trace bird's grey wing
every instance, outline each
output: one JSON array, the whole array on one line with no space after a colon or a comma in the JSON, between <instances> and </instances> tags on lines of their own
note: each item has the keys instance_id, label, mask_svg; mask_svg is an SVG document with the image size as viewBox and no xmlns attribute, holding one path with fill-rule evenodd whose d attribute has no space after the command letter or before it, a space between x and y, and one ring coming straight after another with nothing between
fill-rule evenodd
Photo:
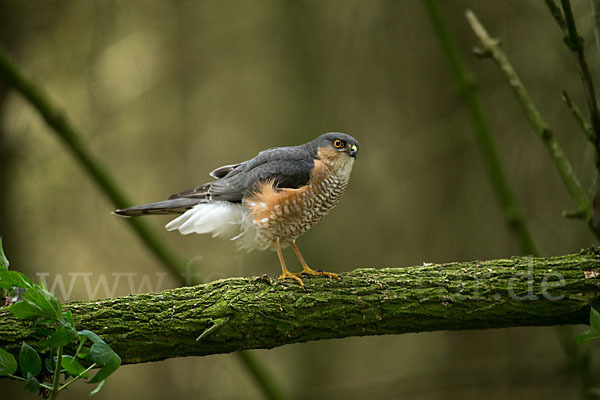
<instances>
[{"instance_id":1,"label":"bird's grey wing","mask_svg":"<svg viewBox=\"0 0 600 400\"><path fill-rule=\"evenodd\" d=\"M283 150L285 151L288 148L274 148L262 151L255 158L245 162L246 163L241 163L226 165L219 167L215 169L208 174L215 179L220 179L226 176L232 171L244 164L245 164L247 168L252 168L262 163L267 161L272 158L271 156L280 151Z\"/></svg>"},{"instance_id":2,"label":"bird's grey wing","mask_svg":"<svg viewBox=\"0 0 600 400\"><path fill-rule=\"evenodd\" d=\"M208 194L212 200L220 200L232 202L241 202L255 187L258 183L273 179L277 188L296 188L306 185L310 179L310 173L314 165L314 161L308 152L300 147L272 148L262 152L257 157L243 163L223 178L211 183L208 189Z\"/></svg>"},{"instance_id":3,"label":"bird's grey wing","mask_svg":"<svg viewBox=\"0 0 600 400\"><path fill-rule=\"evenodd\" d=\"M291 147L272 148L261 152L254 158L243 163L221 167L210 173L222 177L213 182L172 195L169 199L188 198L218 200L238 203L242 201L246 195L252 191L257 183L273 179L277 188L297 188L307 184L310 179L310 173L314 165L314 161L308 152L299 146Z\"/></svg>"},{"instance_id":4,"label":"bird's grey wing","mask_svg":"<svg viewBox=\"0 0 600 400\"><path fill-rule=\"evenodd\" d=\"M309 183L311 171L314 165L314 161L309 153L301 147L293 147L275 148L262 151L254 158L243 163L224 166L216 169L210 174L219 178L215 181L172 195L169 200L116 210L115 214L126 216L136 216L152 214L180 214L200 203L216 200L238 203L242 201L247 194L251 193L257 184L264 181L273 180L276 187L281 188L298 188Z\"/></svg>"}]
</instances>

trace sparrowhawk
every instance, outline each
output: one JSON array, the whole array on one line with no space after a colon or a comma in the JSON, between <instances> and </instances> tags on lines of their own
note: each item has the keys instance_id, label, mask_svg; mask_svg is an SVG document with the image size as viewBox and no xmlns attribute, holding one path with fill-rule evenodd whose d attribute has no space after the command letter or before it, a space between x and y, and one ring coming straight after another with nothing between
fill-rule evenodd
<instances>
[{"instance_id":1,"label":"sparrowhawk","mask_svg":"<svg viewBox=\"0 0 600 400\"><path fill-rule=\"evenodd\" d=\"M227 165L216 169L209 174L216 180L171 196L168 200L116 210L116 214L129 217L154 214L181 214L166 225L166 230L179 230L182 234L207 233L237 241L239 248L247 250L275 248L282 268L281 279L292 278L304 287L300 275L322 275L338 278L337 274L312 270L298 251L295 240L326 215L337 204L349 181L350 174L359 149L358 140L344 133L331 132L322 135L310 142L296 146L272 148L261 152L254 158L238 164ZM303 268L302 273L292 273L286 268L281 249L291 245Z\"/></svg>"}]
</instances>

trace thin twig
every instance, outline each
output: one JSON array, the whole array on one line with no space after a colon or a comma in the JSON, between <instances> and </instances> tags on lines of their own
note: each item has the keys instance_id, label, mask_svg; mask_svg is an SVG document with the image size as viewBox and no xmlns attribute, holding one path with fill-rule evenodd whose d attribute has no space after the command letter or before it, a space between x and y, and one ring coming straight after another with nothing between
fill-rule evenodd
<instances>
[{"instance_id":1,"label":"thin twig","mask_svg":"<svg viewBox=\"0 0 600 400\"><path fill-rule=\"evenodd\" d=\"M563 31L566 34L567 31L566 24L562 11L558 5L553 1L555 0L545 0L545 2L551 14L559 26Z\"/></svg>"},{"instance_id":2,"label":"thin twig","mask_svg":"<svg viewBox=\"0 0 600 400\"><path fill-rule=\"evenodd\" d=\"M597 173L594 185L590 212L591 216L588 220L588 225L598 238L599 237L600 227L600 115L593 81L586 58L583 44L584 40L578 33L576 25L569 0L561 0L562 10L558 10L562 16L562 21L556 18L557 9L558 7L553 0L545 0L548 8L563 32L564 38L564 42L576 58L579 69L580 78L583 86L593 134L587 137L591 139L595 152L595 161ZM599 19L598 12L598 0L592 0L595 20L595 32L598 36Z\"/></svg>"},{"instance_id":3,"label":"thin twig","mask_svg":"<svg viewBox=\"0 0 600 400\"><path fill-rule=\"evenodd\" d=\"M115 208L122 208L132 204L123 191L101 163L89 150L81 140L82 136L42 91L27 79L0 49L0 75L36 109L90 175L99 188L112 202ZM185 270L186 262L183 258L169 248L142 220L135 218L126 219L146 247L184 286L186 283L181 273ZM269 399L281 399L281 390L273 391L272 388L278 386L274 379L268 375L266 367L262 366L261 370L263 379L255 380ZM240 360L255 378L259 372L253 371L259 361L254 359L254 363L249 363L247 357L239 357ZM270 381L268 385L264 383Z\"/></svg>"},{"instance_id":4,"label":"thin twig","mask_svg":"<svg viewBox=\"0 0 600 400\"><path fill-rule=\"evenodd\" d=\"M585 134L589 141L594 142L592 127L589 123L585 118L581 111L572 101L568 95L566 91L563 90L562 94L563 96L563 100L580 126L583 130Z\"/></svg>"},{"instance_id":5,"label":"thin twig","mask_svg":"<svg viewBox=\"0 0 600 400\"><path fill-rule=\"evenodd\" d=\"M61 386L60 385L59 391L61 391L66 388L73 383L81 378L97 365L96 363L92 363L91 365L72 379L67 382Z\"/></svg>"},{"instance_id":6,"label":"thin twig","mask_svg":"<svg viewBox=\"0 0 600 400\"><path fill-rule=\"evenodd\" d=\"M578 211L584 215L587 221L591 221L590 203L587 195L574 172L572 166L555 137L553 132L543 118L537 108L510 62L498 45L498 41L492 38L471 10L466 10L466 16L475 34L481 42L481 52L494 60L504 75L522 107L528 120L533 127L535 132L544 144L565 186L577 205ZM600 231L593 230L597 237L600 237Z\"/></svg>"},{"instance_id":7,"label":"thin twig","mask_svg":"<svg viewBox=\"0 0 600 400\"><path fill-rule=\"evenodd\" d=\"M473 127L473 132L477 141L490 182L509 228L516 235L522 254L538 254L536 246L530 233L523 213L510 187L500 159L495 141L491 132L490 126L478 96L474 79L464 62L455 40L447 27L436 2L431 0L425 0L424 4L441 47L457 83L461 97L469 114Z\"/></svg>"},{"instance_id":8,"label":"thin twig","mask_svg":"<svg viewBox=\"0 0 600 400\"><path fill-rule=\"evenodd\" d=\"M563 214L572 217L583 218L587 220L591 230L598 236L598 231L593 228L594 224L591 218L591 212L588 198L563 151L548 126L545 122L504 53L500 50L498 41L490 37L485 29L478 20L472 11L466 10L466 16L472 28L482 44L482 49L477 53L489 56L497 63L507 80L524 110L530 123L545 145L567 189L578 205L578 210ZM568 339L565 331L569 331L570 338L574 337L573 329L569 327L556 331L559 341L566 355L569 364L577 374L584 392L589 389L590 366L586 358L575 356L571 349L572 339ZM555 8L551 8L551 12L560 26L565 26L559 9L557 14ZM547 4L555 5L552 0L547 0ZM569 97L564 93L567 102ZM577 108L573 105L573 111Z\"/></svg>"},{"instance_id":9,"label":"thin twig","mask_svg":"<svg viewBox=\"0 0 600 400\"><path fill-rule=\"evenodd\" d=\"M11 375L6 375L10 378L21 381L25 382L29 381L27 379L16 375L10 374ZM53 390L52 389L52 387L47 385L43 383L39 383L39 386L49 391Z\"/></svg>"},{"instance_id":10,"label":"thin twig","mask_svg":"<svg viewBox=\"0 0 600 400\"><path fill-rule=\"evenodd\" d=\"M596 152L600 152L600 113L598 107L593 80L589 68L585 54L583 43L583 39L578 33L575 21L572 12L569 0L561 0L562 7L566 23L568 35L565 38L565 42L571 51L575 54L579 67L581 80L583 84L587 104L589 110L591 123L594 134L596 148ZM597 162L597 166L600 172L600 156Z\"/></svg>"},{"instance_id":11,"label":"thin twig","mask_svg":"<svg viewBox=\"0 0 600 400\"><path fill-rule=\"evenodd\" d=\"M600 54L600 0L589 0L591 1L594 18L594 30L596 47L599 54Z\"/></svg>"}]
</instances>

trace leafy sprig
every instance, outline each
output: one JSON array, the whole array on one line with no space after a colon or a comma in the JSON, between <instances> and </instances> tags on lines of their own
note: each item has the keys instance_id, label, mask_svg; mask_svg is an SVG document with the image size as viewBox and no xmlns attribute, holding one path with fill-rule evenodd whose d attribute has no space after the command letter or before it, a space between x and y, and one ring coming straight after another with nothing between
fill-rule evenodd
<instances>
[{"instance_id":1,"label":"leafy sprig","mask_svg":"<svg viewBox=\"0 0 600 400\"><path fill-rule=\"evenodd\" d=\"M591 307L590 312L590 329L578 335L576 339L578 344L584 344L592 340L600 338L600 313L593 307Z\"/></svg>"},{"instance_id":2,"label":"leafy sprig","mask_svg":"<svg viewBox=\"0 0 600 400\"><path fill-rule=\"evenodd\" d=\"M71 311L63 309L58 299L41 284L36 284L21 272L8 270L9 264L3 250L0 237L0 293L4 299L4 305L16 318L36 320L36 329L46 337L43 349L44 361L36 349L24 342L21 347L18 360L10 353L0 347L0 377L5 376L25 382L24 388L32 392L39 391L43 398L54 400L58 394L74 382L83 378L89 383L98 383L90 395L96 394L104 385L107 379L121 364L121 359L108 344L92 331L75 329ZM77 349L72 355L65 354L64 350L66 346ZM98 366L99 370L90 379L90 371ZM61 374L65 381L61 383Z\"/></svg>"}]
</instances>

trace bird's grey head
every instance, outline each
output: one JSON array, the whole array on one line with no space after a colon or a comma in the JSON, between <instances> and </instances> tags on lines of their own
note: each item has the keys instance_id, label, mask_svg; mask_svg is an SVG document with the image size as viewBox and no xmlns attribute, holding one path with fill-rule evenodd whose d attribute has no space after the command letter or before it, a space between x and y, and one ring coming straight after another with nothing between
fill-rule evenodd
<instances>
[{"instance_id":1,"label":"bird's grey head","mask_svg":"<svg viewBox=\"0 0 600 400\"><path fill-rule=\"evenodd\" d=\"M339 152L343 152L356 159L358 152L359 148L359 144L357 140L353 137L347 134L338 132L330 132L322 135L316 138L312 143L315 148L329 147Z\"/></svg>"}]
</instances>

